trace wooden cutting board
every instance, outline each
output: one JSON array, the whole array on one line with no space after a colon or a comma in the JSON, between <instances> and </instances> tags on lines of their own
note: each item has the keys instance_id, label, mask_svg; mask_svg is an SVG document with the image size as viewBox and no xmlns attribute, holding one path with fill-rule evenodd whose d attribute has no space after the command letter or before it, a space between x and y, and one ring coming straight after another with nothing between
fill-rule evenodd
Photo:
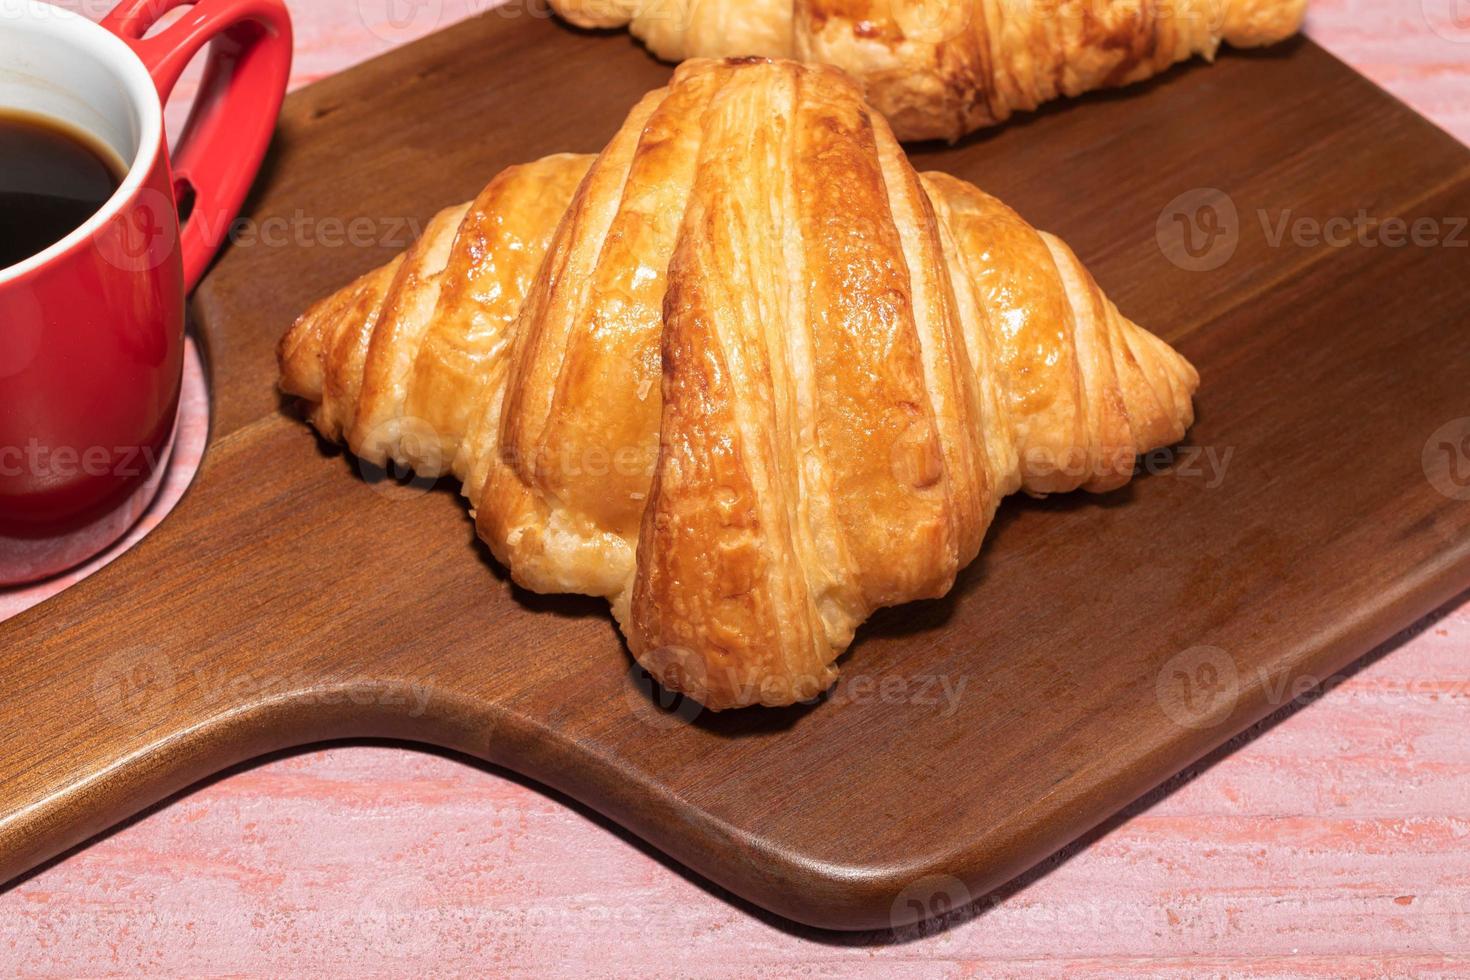
<instances>
[{"instance_id":1,"label":"wooden cutting board","mask_svg":"<svg viewBox=\"0 0 1470 980\"><path fill-rule=\"evenodd\" d=\"M292 95L249 213L255 224L218 263L192 304L211 362L214 411L210 446L195 485L157 532L111 566L0 629L0 879L9 879L203 776L270 750L336 737L387 736L435 743L505 765L590 804L711 880L785 917L831 928L887 927L982 896L1470 584L1470 165L1470 152L1307 41L1179 69L1154 83L1057 107L955 147L919 147L915 163L969 178L1070 242L1124 311L1179 347L1202 371L1198 421L1182 450L1122 493L1006 503L981 556L947 599L891 609L873 619L843 662L844 681L818 706L715 714L666 699L634 668L601 602L520 592L478 544L456 493L376 478L285 413L275 390L275 340L306 303L389 258L437 208L469 198L501 167L557 150L597 151L638 96L669 75L623 36L600 36L493 12ZM1420 221L1419 244L1391 245L1397 220Z\"/></svg>"}]
</instances>

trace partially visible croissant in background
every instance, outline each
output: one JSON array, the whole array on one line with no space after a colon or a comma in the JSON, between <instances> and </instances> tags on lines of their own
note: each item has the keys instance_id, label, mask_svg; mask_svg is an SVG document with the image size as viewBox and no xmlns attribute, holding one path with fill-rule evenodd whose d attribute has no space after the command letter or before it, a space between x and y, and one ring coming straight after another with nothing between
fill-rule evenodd
<instances>
[{"instance_id":1,"label":"partially visible croissant in background","mask_svg":"<svg viewBox=\"0 0 1470 980\"><path fill-rule=\"evenodd\" d=\"M1277 43L1299 30L1307 0L551 0L552 7L572 24L593 28L629 27L659 57L673 62L692 57L764 56L833 65L852 73L864 85L868 102L886 116L900 140L954 139L1056 98L1143 80L1196 55L1212 60L1222 41L1241 48Z\"/></svg>"},{"instance_id":2,"label":"partially visible croissant in background","mask_svg":"<svg viewBox=\"0 0 1470 980\"><path fill-rule=\"evenodd\" d=\"M686 62L668 87L645 96L599 157L560 155L503 171L473 202L441 212L407 253L315 305L281 339L282 389L308 401L316 428L368 460L461 479L482 537L523 587L608 597L633 653L665 686L686 692L712 708L789 704L825 690L857 626L878 607L943 595L977 552L1000 497L1015 491L1110 490L1129 480L1136 454L1178 440L1191 422L1196 371L1170 347L1119 314L1066 246L969 184L942 174L916 174L885 124L843 73L785 61Z\"/></svg>"}]
</instances>

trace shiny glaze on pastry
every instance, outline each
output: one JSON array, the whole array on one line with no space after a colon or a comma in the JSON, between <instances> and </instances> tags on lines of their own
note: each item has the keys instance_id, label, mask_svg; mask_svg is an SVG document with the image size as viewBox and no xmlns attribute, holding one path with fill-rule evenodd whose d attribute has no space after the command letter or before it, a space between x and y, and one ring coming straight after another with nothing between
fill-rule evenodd
<instances>
[{"instance_id":1,"label":"shiny glaze on pastry","mask_svg":"<svg viewBox=\"0 0 1470 980\"><path fill-rule=\"evenodd\" d=\"M407 253L315 305L281 339L282 389L307 401L315 427L366 459L460 478L484 540L524 588L607 597L635 657L664 683L716 709L810 699L829 685L857 627L878 607L943 595L976 553L999 500L1008 493L1114 489L1131 478L1136 454L1178 440L1191 422L1196 373L1180 354L1118 313L1067 246L968 183L939 173L919 175L848 75L795 62L743 59L684 63L669 86L645 96L600 156L558 155L502 172L473 202L441 212Z\"/></svg>"},{"instance_id":2,"label":"shiny glaze on pastry","mask_svg":"<svg viewBox=\"0 0 1470 980\"><path fill-rule=\"evenodd\" d=\"M1241 48L1277 43L1298 31L1307 0L550 0L554 9L577 26L603 28L629 27L658 57L673 61L692 57L763 56L834 65L851 73L864 84L869 102L887 117L900 139L954 139L1055 98L1141 81L1196 55L1212 60L1222 41Z\"/></svg>"}]
</instances>

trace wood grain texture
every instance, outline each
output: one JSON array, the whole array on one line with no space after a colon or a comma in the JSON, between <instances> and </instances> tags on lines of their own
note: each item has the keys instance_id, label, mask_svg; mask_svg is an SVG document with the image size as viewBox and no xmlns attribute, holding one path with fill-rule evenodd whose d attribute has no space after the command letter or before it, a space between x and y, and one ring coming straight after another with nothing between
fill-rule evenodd
<instances>
[{"instance_id":1,"label":"wood grain texture","mask_svg":"<svg viewBox=\"0 0 1470 980\"><path fill-rule=\"evenodd\" d=\"M1310 716L1311 713L1307 713L1307 716ZM992 190L994 190L994 185L992 185ZM1060 231L1060 226L1058 226L1058 231ZM1087 256L1089 257L1090 260L1091 258L1091 256ZM1236 260L1236 262L1239 262L1239 260ZM1086 255L1086 250L1085 253L1082 253ZM484 930L481 931L484 932ZM1053 225L1056 226L1058 225Z\"/></svg>"},{"instance_id":2,"label":"wood grain texture","mask_svg":"<svg viewBox=\"0 0 1470 980\"><path fill-rule=\"evenodd\" d=\"M338 973L396 976L432 960L444 975L788 976L797 964L818 976L1196 977L1203 975L1290 977L1463 976L1467 938L1455 912L1466 899L1464 798L1470 773L1460 732L1470 705L1470 671L1458 640L1470 617L1459 614L1429 620L1350 674L1320 699L1238 739L1208 767L1191 768L1016 884L936 928L837 935L784 926L712 894L598 821L509 778L459 760L379 746L337 748L282 758L209 785L76 855L4 897L10 906L0 922L0 959L11 973L60 976L148 971L191 976L228 966L239 974Z\"/></svg>"}]
</instances>

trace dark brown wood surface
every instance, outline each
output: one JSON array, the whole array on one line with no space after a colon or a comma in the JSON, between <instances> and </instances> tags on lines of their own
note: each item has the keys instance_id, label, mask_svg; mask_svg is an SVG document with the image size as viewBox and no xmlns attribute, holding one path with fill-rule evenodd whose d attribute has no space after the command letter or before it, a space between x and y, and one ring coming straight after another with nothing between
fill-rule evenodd
<instances>
[{"instance_id":1,"label":"dark brown wood surface","mask_svg":"<svg viewBox=\"0 0 1470 980\"><path fill-rule=\"evenodd\" d=\"M1062 106L954 147L916 147L915 164L968 177L1070 242L1123 311L1180 347L1200 367L1199 421L1172 463L1113 496L1007 502L979 559L946 599L881 612L842 661L844 682L818 706L712 714L685 703L668 712L631 662L601 602L517 591L479 545L457 494L380 479L317 440L275 394L274 341L305 304L391 256L435 209L469 198L501 167L549 152L598 150L639 95L669 75L629 42L491 13L292 95L249 214L257 224L218 263L192 303L210 357L214 410L210 447L196 482L176 512L132 553L0 629L0 878L9 879L203 776L270 750L334 737L387 736L431 742L503 764L594 806L711 880L786 917L831 928L884 927L983 893L1048 855L1238 731L1470 585L1470 491L1460 493L1455 445L1470 432L1470 236L1470 152L1308 42L1177 70L1151 84ZM1170 238L1180 194L1192 219L1203 187L1227 194L1238 218L1228 261L1192 272ZM1385 244L1386 219L1431 221L1438 245ZM1312 242L1311 229L1335 217L1356 225L1346 246ZM337 239L353 226L381 244L356 248Z\"/></svg>"}]
</instances>

